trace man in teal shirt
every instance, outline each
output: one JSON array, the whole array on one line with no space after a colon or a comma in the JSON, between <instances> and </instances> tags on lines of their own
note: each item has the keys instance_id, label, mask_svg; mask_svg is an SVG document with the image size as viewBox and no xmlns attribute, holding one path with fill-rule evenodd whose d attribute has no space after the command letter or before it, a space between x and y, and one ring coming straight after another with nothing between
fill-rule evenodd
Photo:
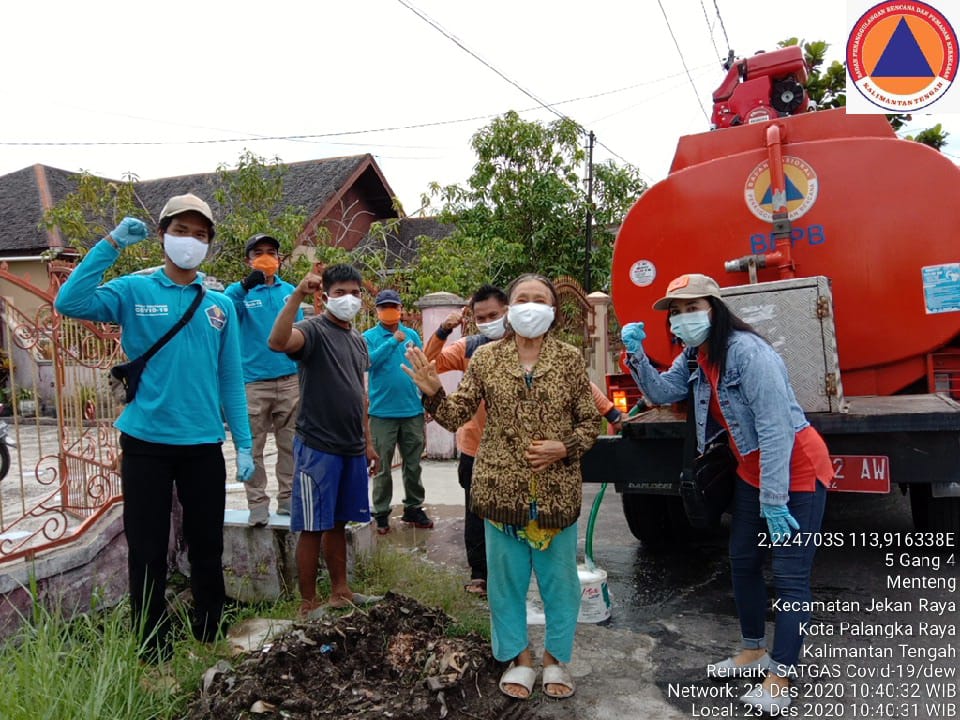
<instances>
[{"instance_id":1,"label":"man in teal shirt","mask_svg":"<svg viewBox=\"0 0 960 720\"><path fill-rule=\"evenodd\" d=\"M148 238L147 226L138 219L127 217L109 234L92 247L58 292L54 309L64 316L120 324L123 349L130 360L140 356L177 323L200 292L202 299L193 317L146 364L136 394L114 423L120 432L124 530L127 542L132 618L145 660L156 662L168 659L172 651L168 634L170 619L165 606L171 501L174 485L183 509L183 532L188 546L193 607L191 628L196 639L213 642L220 632L225 593L222 565L226 470L221 447L225 437L222 417L226 416L237 452L237 478L245 482L253 473L251 441L244 394L237 319L232 302L221 293L205 290L197 268L203 260L216 231L208 203L191 194L172 197L160 213L158 224L165 255L164 267L148 275L126 275L102 284L103 275L125 249Z\"/></svg>"},{"instance_id":2,"label":"man in teal shirt","mask_svg":"<svg viewBox=\"0 0 960 720\"><path fill-rule=\"evenodd\" d=\"M390 532L389 518L393 493L391 459L397 447L401 453L404 491L402 521L424 529L433 528L433 523L422 509L425 493L421 476L421 457L425 444L424 414L419 390L401 368L407 343L411 343L422 349L422 342L417 332L401 323L401 299L396 290L386 289L378 294L375 301L379 323L362 334L369 349L370 365L368 372L369 414L370 429L375 449L381 459L380 472L373 478L372 513L376 519L378 534Z\"/></svg>"},{"instance_id":3,"label":"man in teal shirt","mask_svg":"<svg viewBox=\"0 0 960 720\"><path fill-rule=\"evenodd\" d=\"M275 321L295 287L278 277L280 241L269 235L259 232L248 240L245 250L246 261L252 270L244 280L231 284L224 292L234 303L240 323L240 338L248 412L253 440L254 475L245 485L250 526L261 527L268 523L270 498L266 492L267 476L262 458L268 432L273 432L277 448L276 474L278 483L277 500L277 515L290 515L293 465L293 444L299 397L299 387L296 362L285 355L269 349L267 341ZM303 311L298 311L296 321L303 320Z\"/></svg>"}]
</instances>

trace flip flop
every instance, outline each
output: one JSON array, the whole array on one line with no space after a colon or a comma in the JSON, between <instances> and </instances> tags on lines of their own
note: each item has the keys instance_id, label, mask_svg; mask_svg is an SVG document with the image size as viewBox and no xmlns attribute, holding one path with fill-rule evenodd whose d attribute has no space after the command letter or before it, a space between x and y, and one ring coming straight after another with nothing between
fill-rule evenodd
<instances>
[{"instance_id":1,"label":"flip flop","mask_svg":"<svg viewBox=\"0 0 960 720\"><path fill-rule=\"evenodd\" d=\"M556 699L563 699L571 697L575 692L575 684L566 666L561 663L557 663L543 666L542 681L542 687L544 694L548 697ZM548 685L564 685L568 690L558 694L552 693L547 690Z\"/></svg>"},{"instance_id":2,"label":"flip flop","mask_svg":"<svg viewBox=\"0 0 960 720\"><path fill-rule=\"evenodd\" d=\"M384 599L381 595L367 595L362 593L354 592L352 596L352 601L344 605L331 605L327 603L317 608L305 617L309 620L316 620L325 618L340 611L350 610L353 608L362 608L369 607L378 603Z\"/></svg>"},{"instance_id":3,"label":"flip flop","mask_svg":"<svg viewBox=\"0 0 960 720\"><path fill-rule=\"evenodd\" d=\"M478 595L476 596L486 597L487 593L487 585L486 580L480 578L476 578L464 585L464 591L469 594Z\"/></svg>"},{"instance_id":4,"label":"flip flop","mask_svg":"<svg viewBox=\"0 0 960 720\"><path fill-rule=\"evenodd\" d=\"M361 593L354 592L352 602L354 606L361 607L365 607L377 604L385 598L381 595L368 595Z\"/></svg>"},{"instance_id":5,"label":"flip flop","mask_svg":"<svg viewBox=\"0 0 960 720\"><path fill-rule=\"evenodd\" d=\"M499 687L502 693L507 696L519 700L524 700L529 699L536 681L536 672L534 668L518 664L511 662L507 669L500 678ZM528 693L526 697L521 697L514 695L507 691L506 685L518 685L524 687Z\"/></svg>"}]
</instances>

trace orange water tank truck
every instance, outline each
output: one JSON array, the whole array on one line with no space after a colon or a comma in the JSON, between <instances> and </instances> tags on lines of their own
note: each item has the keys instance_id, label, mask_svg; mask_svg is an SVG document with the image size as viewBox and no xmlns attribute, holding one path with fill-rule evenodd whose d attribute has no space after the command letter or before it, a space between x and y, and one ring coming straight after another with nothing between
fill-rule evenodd
<instances>
[{"instance_id":1,"label":"orange water tank truck","mask_svg":"<svg viewBox=\"0 0 960 720\"><path fill-rule=\"evenodd\" d=\"M833 301L829 321L838 364L837 388L842 386L842 400L828 412L807 412L811 421L824 434L837 467L876 468L883 461L883 483L836 483L833 490L859 492L900 490L909 494L916 527L925 530L960 534L960 289L960 170L950 159L927 146L898 138L883 115L850 115L842 109L807 112L807 101L795 101L796 86L807 75L796 70L797 47L787 54L765 53L760 62L733 67L714 97L714 130L681 138L668 177L646 190L625 217L614 247L611 286L614 308L620 323L646 321L648 334L643 346L654 363L667 367L678 351L661 315L650 308L672 278L687 272L707 273L733 294L754 282L774 290L791 279L825 278ZM630 530L643 542L670 542L686 530L677 492L681 470L684 413L660 408L639 415L620 438L605 438L584 462L586 481L617 477ZM761 94L789 89L796 114L777 111ZM765 110L735 116L718 111L719 106ZM737 99L737 87L760 98ZM765 83L757 76L765 72L775 75ZM785 353L790 351L790 338L782 338Z\"/></svg>"}]
</instances>

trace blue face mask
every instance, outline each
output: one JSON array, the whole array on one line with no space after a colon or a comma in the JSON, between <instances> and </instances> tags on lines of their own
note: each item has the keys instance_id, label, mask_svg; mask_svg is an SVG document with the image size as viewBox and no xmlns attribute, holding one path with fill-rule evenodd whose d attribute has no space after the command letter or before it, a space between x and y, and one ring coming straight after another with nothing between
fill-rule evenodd
<instances>
[{"instance_id":1,"label":"blue face mask","mask_svg":"<svg viewBox=\"0 0 960 720\"><path fill-rule=\"evenodd\" d=\"M696 347L702 344L707 338L710 332L711 324L708 311L697 311L688 313L683 313L671 316L669 320L671 330L687 347Z\"/></svg>"}]
</instances>

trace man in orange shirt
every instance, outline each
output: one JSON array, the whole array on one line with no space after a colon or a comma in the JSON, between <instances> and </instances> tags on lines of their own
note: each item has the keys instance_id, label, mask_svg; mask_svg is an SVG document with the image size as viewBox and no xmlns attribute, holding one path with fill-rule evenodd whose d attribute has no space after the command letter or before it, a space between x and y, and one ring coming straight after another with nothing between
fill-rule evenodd
<instances>
[{"instance_id":1,"label":"man in orange shirt","mask_svg":"<svg viewBox=\"0 0 960 720\"><path fill-rule=\"evenodd\" d=\"M486 343L500 339L505 333L505 320L508 308L508 298L500 288L487 284L480 287L471 297L468 306L480 334L465 336L445 348L446 339L463 321L465 309L451 313L427 342L424 351L428 360L435 361L438 373L453 371L465 372L472 356L477 349ZM464 540L468 563L471 570L471 580L465 587L465 591L482 596L486 594L486 579L487 575L483 519L470 510L470 492L474 461L486 420L486 406L482 402L475 415L457 430L457 446L460 452L458 475L465 497ZM618 432L621 420L620 413L600 389L591 383L594 400L598 410L608 421L613 432Z\"/></svg>"}]
</instances>

